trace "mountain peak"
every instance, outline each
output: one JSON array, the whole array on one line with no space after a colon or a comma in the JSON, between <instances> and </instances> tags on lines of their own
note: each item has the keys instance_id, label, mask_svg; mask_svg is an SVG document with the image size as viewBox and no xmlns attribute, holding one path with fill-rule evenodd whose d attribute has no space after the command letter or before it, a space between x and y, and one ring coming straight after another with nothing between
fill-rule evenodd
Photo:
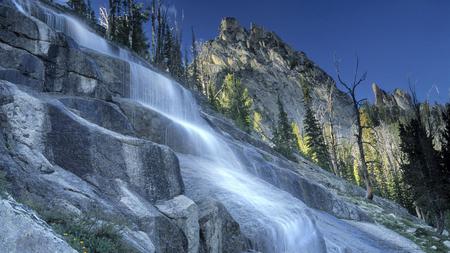
<instances>
[{"instance_id":1,"label":"mountain peak","mask_svg":"<svg viewBox=\"0 0 450 253\"><path fill-rule=\"evenodd\" d=\"M219 34L220 39L224 40L225 41L244 41L247 35L245 29L242 27L237 19L233 17L226 17L222 19L220 26L220 36Z\"/></svg>"},{"instance_id":2,"label":"mountain peak","mask_svg":"<svg viewBox=\"0 0 450 253\"><path fill-rule=\"evenodd\" d=\"M397 106L404 110L409 110L412 106L412 100L409 94L403 90L398 88L396 89L391 93L389 93L380 88L376 83L372 83L372 88L375 98L375 105L378 106L392 107Z\"/></svg>"},{"instance_id":3,"label":"mountain peak","mask_svg":"<svg viewBox=\"0 0 450 253\"><path fill-rule=\"evenodd\" d=\"M274 32L253 23L247 28L241 25L236 18L228 17L221 21L218 37L203 44L199 51L197 62L201 70L200 79L213 85L217 91L222 86L224 78L228 73L233 73L247 89L254 102L253 106L255 111L262 114L263 121L260 125L265 135L272 136L272 126L277 120L278 116L277 97L280 96L290 119L295 122L298 126L302 126L304 111L302 86L305 81L314 95L314 108L318 110L323 107L327 92L331 86L335 86L334 81L302 52L297 51L286 43ZM342 92L337 91L336 107L341 117L335 121L342 128L340 134L350 130L353 114L352 108L348 106L348 98Z\"/></svg>"}]
</instances>

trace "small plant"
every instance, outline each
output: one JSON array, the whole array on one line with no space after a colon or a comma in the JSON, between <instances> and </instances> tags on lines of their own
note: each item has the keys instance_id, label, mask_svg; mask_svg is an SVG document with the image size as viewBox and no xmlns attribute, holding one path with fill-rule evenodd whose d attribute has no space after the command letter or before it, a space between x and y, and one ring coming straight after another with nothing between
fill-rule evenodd
<instances>
[{"instance_id":1,"label":"small plant","mask_svg":"<svg viewBox=\"0 0 450 253\"><path fill-rule=\"evenodd\" d=\"M125 245L121 240L120 232L122 228L121 226L112 224L99 219L99 217L96 212L88 214L84 217L76 218L68 217L58 212L52 211L41 211L40 213L42 217L57 233L62 235L65 240L77 251L83 253L109 253L134 252L134 250Z\"/></svg>"}]
</instances>

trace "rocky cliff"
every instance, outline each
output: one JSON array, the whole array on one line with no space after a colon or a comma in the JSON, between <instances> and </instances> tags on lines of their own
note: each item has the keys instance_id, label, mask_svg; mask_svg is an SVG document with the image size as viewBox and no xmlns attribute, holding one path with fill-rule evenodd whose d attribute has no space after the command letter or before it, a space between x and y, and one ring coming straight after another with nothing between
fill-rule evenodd
<instances>
[{"instance_id":1,"label":"rocky cliff","mask_svg":"<svg viewBox=\"0 0 450 253\"><path fill-rule=\"evenodd\" d=\"M373 94L374 92L375 101L374 105L380 107L397 107L401 109L402 110L407 111L412 110L413 106L413 102L411 96L407 93L404 91L400 89L396 89L390 94L387 92L381 89L378 85L374 83L372 86Z\"/></svg>"},{"instance_id":2,"label":"rocky cliff","mask_svg":"<svg viewBox=\"0 0 450 253\"><path fill-rule=\"evenodd\" d=\"M343 93L335 89L335 81L318 66L308 58L304 52L298 52L284 42L274 33L266 30L262 27L254 24L248 30L239 24L235 18L226 18L221 21L218 37L213 40L207 41L201 46L198 58L200 75L204 83L213 83L219 90L222 85L224 77L227 73L233 73L241 79L243 85L247 87L254 103L254 109L262 115L262 126L266 135L271 136L271 128L275 123L278 117L277 98L279 96L290 118L301 127L305 113L303 101L302 83L308 86L310 90L314 109L322 121L327 107L326 102L331 88L333 92L335 113L340 116L334 119L337 132L345 136L351 131L353 114L349 98Z\"/></svg>"},{"instance_id":3,"label":"rocky cliff","mask_svg":"<svg viewBox=\"0 0 450 253\"><path fill-rule=\"evenodd\" d=\"M132 97L137 68L146 71L143 78L153 78L145 84L155 87L163 86L157 96L160 103L166 102L161 97L164 88L171 95L190 97L189 92L147 64L137 66L136 62L83 46L84 41L69 32L68 27L76 27L88 35L89 29L57 9L36 1L4 1L0 2L0 170L6 179L0 178L0 189L8 189L0 198L0 247L10 252L82 252L109 246L108 252L239 252L247 251L276 252L294 252L291 246L301 245L313 252L422 252L418 246L388 228L402 228L398 231L417 242L429 243L415 231L433 231L393 202L378 197L372 202L365 202L363 190L340 179L305 160L293 163L280 156L264 143L234 127L228 120L206 108L188 107L202 112L196 122L181 120L167 113ZM231 160L237 157L239 168L222 169L207 156L200 156L196 149L205 138L207 146L213 146L216 139L226 152L215 153ZM224 39L243 39L250 34L233 26L231 35L223 30ZM293 58L305 61L292 67L297 72L309 60L287 48ZM103 43L111 52L126 51L97 37L96 45ZM310 66L316 78L324 78L326 85L333 85L320 69ZM295 75L292 71L290 82L292 92L300 92ZM292 63L280 58L279 70L285 72ZM320 93L324 88L318 83L315 92ZM273 59L279 58L279 53L271 52ZM291 113L299 113L291 106Z\"/></svg>"}]
</instances>

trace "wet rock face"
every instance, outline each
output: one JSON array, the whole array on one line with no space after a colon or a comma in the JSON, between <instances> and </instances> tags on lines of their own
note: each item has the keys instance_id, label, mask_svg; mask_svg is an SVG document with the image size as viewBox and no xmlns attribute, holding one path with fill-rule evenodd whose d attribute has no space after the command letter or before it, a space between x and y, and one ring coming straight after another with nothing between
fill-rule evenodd
<instances>
[{"instance_id":1,"label":"wet rock face","mask_svg":"<svg viewBox=\"0 0 450 253\"><path fill-rule=\"evenodd\" d=\"M137 102L127 99L119 98L115 98L114 101L128 119L134 130L134 136L155 142L163 145L167 145L177 152L188 153L195 153L195 146L190 143L186 140L188 133L181 125L174 122L165 116Z\"/></svg>"},{"instance_id":2,"label":"wet rock face","mask_svg":"<svg viewBox=\"0 0 450 253\"><path fill-rule=\"evenodd\" d=\"M105 131L101 128L84 121L56 104L52 104L48 107L51 125L51 129L47 135L47 142L49 146L47 150L47 155L56 164L87 180L106 191L112 184L111 180L118 178L125 179L134 187L136 191L144 196L151 202L161 199L169 199L183 192L183 184L179 170L178 161L174 153L169 149L144 140L123 137L119 135Z\"/></svg>"},{"instance_id":3,"label":"wet rock face","mask_svg":"<svg viewBox=\"0 0 450 253\"><path fill-rule=\"evenodd\" d=\"M221 23L218 38L205 42L200 49L198 60L201 78L207 83L212 82L219 90L226 74L233 73L241 79L243 85L247 87L254 103L254 109L262 114L262 128L266 135L271 135L271 127L276 121L278 117L278 109L276 103L278 95L282 98L282 102L289 116L293 120L301 127L304 114L303 96L301 78L305 79L311 91L313 99L313 106L320 120L324 120L322 113L326 107L327 91L335 84L331 77L309 60L303 52L298 52L282 41L276 34L256 25L252 25L249 31L242 27L235 18L225 18ZM336 118L335 126L340 126L339 133L345 135L351 130L353 114L348 97L340 91L335 91L334 97Z\"/></svg>"},{"instance_id":4,"label":"wet rock face","mask_svg":"<svg viewBox=\"0 0 450 253\"><path fill-rule=\"evenodd\" d=\"M0 77L11 82L28 86L38 91L55 92L73 95L80 95L94 97L102 99L109 99L113 96L129 96L129 86L130 78L129 64L123 61L103 55L94 53L86 49L82 49L69 37L52 29L38 19L23 18L24 16L5 1L0 7ZM46 17L41 9L32 4L31 9L39 17Z\"/></svg>"}]
</instances>

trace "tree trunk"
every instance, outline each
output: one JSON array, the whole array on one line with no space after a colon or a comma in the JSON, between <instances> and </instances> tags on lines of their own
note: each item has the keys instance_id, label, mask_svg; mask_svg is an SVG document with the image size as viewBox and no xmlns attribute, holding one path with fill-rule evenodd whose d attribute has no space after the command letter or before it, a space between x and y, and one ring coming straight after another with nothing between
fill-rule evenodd
<instances>
[{"instance_id":1,"label":"tree trunk","mask_svg":"<svg viewBox=\"0 0 450 253\"><path fill-rule=\"evenodd\" d=\"M365 159L365 155L362 137L362 129L360 115L359 111L358 102L356 98L354 93L352 94L351 94L353 101L354 106L354 110L356 114L357 139L357 143L359 152L360 164L360 172L364 181L366 188L366 198L370 200L374 199L373 198L373 192L372 185L368 171L367 164Z\"/></svg>"},{"instance_id":2,"label":"tree trunk","mask_svg":"<svg viewBox=\"0 0 450 253\"><path fill-rule=\"evenodd\" d=\"M342 177L344 177L343 176L339 168L337 153L337 144L336 137L334 133L334 125L332 122L332 120L330 120L330 140L331 138L330 145L330 154L332 167L335 175Z\"/></svg>"},{"instance_id":3,"label":"tree trunk","mask_svg":"<svg viewBox=\"0 0 450 253\"><path fill-rule=\"evenodd\" d=\"M416 212L417 217L422 220L426 220L425 219L420 208L415 204L414 204Z\"/></svg>"},{"instance_id":4,"label":"tree trunk","mask_svg":"<svg viewBox=\"0 0 450 253\"><path fill-rule=\"evenodd\" d=\"M436 226L437 232L440 236L443 232L445 227L445 216L443 211L437 211L436 214L436 218L435 216L436 222Z\"/></svg>"}]
</instances>

